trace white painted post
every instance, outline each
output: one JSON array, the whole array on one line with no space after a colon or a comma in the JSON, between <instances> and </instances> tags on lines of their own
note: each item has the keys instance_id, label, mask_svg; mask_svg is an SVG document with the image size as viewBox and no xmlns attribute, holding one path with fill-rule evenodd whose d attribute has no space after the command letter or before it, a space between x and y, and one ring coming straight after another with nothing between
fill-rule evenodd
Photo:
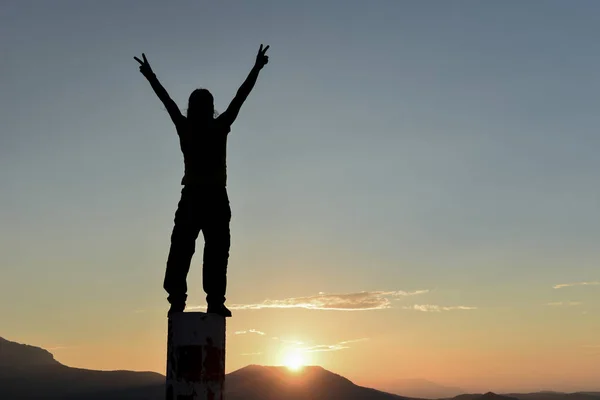
<instances>
[{"instance_id":1,"label":"white painted post","mask_svg":"<svg viewBox=\"0 0 600 400\"><path fill-rule=\"evenodd\" d=\"M166 384L166 400L224 400L225 361L225 318L219 315L200 312L178 312L168 318L167 359Z\"/></svg>"}]
</instances>

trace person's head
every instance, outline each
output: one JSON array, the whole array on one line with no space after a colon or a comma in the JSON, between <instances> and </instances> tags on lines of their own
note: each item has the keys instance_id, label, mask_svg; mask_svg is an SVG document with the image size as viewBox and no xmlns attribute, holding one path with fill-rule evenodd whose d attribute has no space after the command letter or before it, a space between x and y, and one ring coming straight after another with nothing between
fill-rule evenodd
<instances>
[{"instance_id":1,"label":"person's head","mask_svg":"<svg viewBox=\"0 0 600 400\"><path fill-rule=\"evenodd\" d=\"M188 105L187 114L188 118L204 120L205 119L210 119L214 118L215 113L214 106L214 99L212 95L209 90L203 88L194 90L191 94L188 101Z\"/></svg>"}]
</instances>

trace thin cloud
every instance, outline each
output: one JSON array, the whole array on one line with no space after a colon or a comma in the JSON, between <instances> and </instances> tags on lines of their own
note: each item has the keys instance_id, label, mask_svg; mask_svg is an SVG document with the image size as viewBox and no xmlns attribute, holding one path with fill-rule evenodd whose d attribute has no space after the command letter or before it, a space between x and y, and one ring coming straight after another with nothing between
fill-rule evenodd
<instances>
[{"instance_id":1,"label":"thin cloud","mask_svg":"<svg viewBox=\"0 0 600 400\"><path fill-rule=\"evenodd\" d=\"M303 345L304 343L305 342L293 340L282 339L276 338L272 338L278 340L283 343L297 345Z\"/></svg>"},{"instance_id":2,"label":"thin cloud","mask_svg":"<svg viewBox=\"0 0 600 400\"><path fill-rule=\"evenodd\" d=\"M239 310L274 308L301 308L315 310L361 311L384 309L391 308L391 299L428 293L428 290L418 290L413 292L399 291L367 291L351 293L329 294L322 292L312 296L289 298L278 300L267 299L261 303L251 304L236 304L229 306L229 308Z\"/></svg>"},{"instance_id":3,"label":"thin cloud","mask_svg":"<svg viewBox=\"0 0 600 400\"><path fill-rule=\"evenodd\" d=\"M552 287L555 289L558 289L568 287L579 286L598 285L600 285L600 281L590 281L588 282L580 282L572 283L558 284Z\"/></svg>"},{"instance_id":4,"label":"thin cloud","mask_svg":"<svg viewBox=\"0 0 600 400\"><path fill-rule=\"evenodd\" d=\"M347 344L365 341L370 339L366 338L357 339L339 342L335 344L329 345L318 345L297 349L303 352L320 352L333 351L337 351L350 348Z\"/></svg>"},{"instance_id":5,"label":"thin cloud","mask_svg":"<svg viewBox=\"0 0 600 400\"><path fill-rule=\"evenodd\" d=\"M249 330L235 331L234 333L235 335L239 335L251 333L257 334L263 336L266 334L264 332L253 329L251 329Z\"/></svg>"},{"instance_id":6,"label":"thin cloud","mask_svg":"<svg viewBox=\"0 0 600 400\"><path fill-rule=\"evenodd\" d=\"M444 306L425 304L427 305L420 305L416 304L412 306L407 306L403 307L404 309L411 310L426 312L440 312L444 311L465 310L474 310L478 307L464 306Z\"/></svg>"},{"instance_id":7,"label":"thin cloud","mask_svg":"<svg viewBox=\"0 0 600 400\"><path fill-rule=\"evenodd\" d=\"M545 304L548 306L578 306L584 304L581 302L576 302L570 301L572 302L551 302Z\"/></svg>"}]
</instances>

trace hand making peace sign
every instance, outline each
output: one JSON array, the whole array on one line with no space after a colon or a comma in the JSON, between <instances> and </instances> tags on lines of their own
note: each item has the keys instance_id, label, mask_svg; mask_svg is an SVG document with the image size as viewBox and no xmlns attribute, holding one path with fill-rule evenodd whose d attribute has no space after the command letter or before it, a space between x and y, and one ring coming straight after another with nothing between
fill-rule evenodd
<instances>
[{"instance_id":1,"label":"hand making peace sign","mask_svg":"<svg viewBox=\"0 0 600 400\"><path fill-rule=\"evenodd\" d=\"M270 46L268 44L263 50L263 44L261 44L257 55L256 60L255 66L259 69L262 69L268 62L269 57L265 55L266 51L268 50Z\"/></svg>"},{"instance_id":2,"label":"hand making peace sign","mask_svg":"<svg viewBox=\"0 0 600 400\"><path fill-rule=\"evenodd\" d=\"M138 58L139 57L134 57L135 60L139 63L140 63L140 67L139 68L141 73L146 77L153 74L153 72L147 59L144 53L142 53L143 61Z\"/></svg>"}]
</instances>

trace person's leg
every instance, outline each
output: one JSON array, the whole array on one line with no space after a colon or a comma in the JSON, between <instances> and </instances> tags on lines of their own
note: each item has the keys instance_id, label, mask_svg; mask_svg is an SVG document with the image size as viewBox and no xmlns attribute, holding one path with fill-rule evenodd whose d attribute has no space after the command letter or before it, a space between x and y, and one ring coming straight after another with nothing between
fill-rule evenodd
<instances>
[{"instance_id":1,"label":"person's leg","mask_svg":"<svg viewBox=\"0 0 600 400\"><path fill-rule=\"evenodd\" d=\"M169 295L168 300L171 305L171 312L183 311L187 297L187 285L186 280L189 270L192 258L195 251L195 242L197 238L201 227L200 222L200 214L197 209L198 205L198 191L188 187L184 187L181 196L175 215L174 222L174 227L172 231L170 249L166 265L166 269L163 287Z\"/></svg>"},{"instance_id":2,"label":"person's leg","mask_svg":"<svg viewBox=\"0 0 600 400\"><path fill-rule=\"evenodd\" d=\"M203 227L203 233L205 242L203 260L203 288L207 296L206 297L209 313L216 313L225 316L231 316L230 311L224 306L227 281L226 277L230 246L230 229L231 211L226 189L224 188L210 194L210 198L206 203L207 209L204 210Z\"/></svg>"}]
</instances>

